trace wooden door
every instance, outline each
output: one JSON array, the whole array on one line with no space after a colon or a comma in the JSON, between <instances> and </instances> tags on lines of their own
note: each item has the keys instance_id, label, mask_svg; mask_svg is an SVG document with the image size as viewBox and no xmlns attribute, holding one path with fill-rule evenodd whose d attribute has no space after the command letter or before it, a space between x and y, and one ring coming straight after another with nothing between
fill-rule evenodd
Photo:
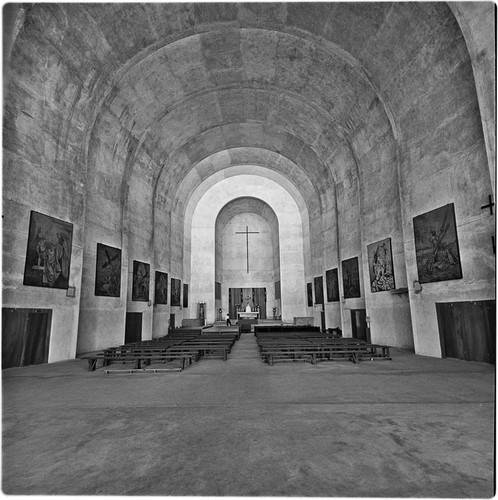
<instances>
[{"instance_id":1,"label":"wooden door","mask_svg":"<svg viewBox=\"0 0 498 500\"><path fill-rule=\"evenodd\" d=\"M266 306L267 308L266 288L254 288L253 291L254 300L253 301L256 307L259 306L260 316L259 314L259 319L267 319L267 315Z\"/></svg>"},{"instance_id":2,"label":"wooden door","mask_svg":"<svg viewBox=\"0 0 498 500\"><path fill-rule=\"evenodd\" d=\"M366 311L365 309L352 309L351 312L352 332L353 338L360 340L369 341L367 334Z\"/></svg>"},{"instance_id":3,"label":"wooden door","mask_svg":"<svg viewBox=\"0 0 498 500\"><path fill-rule=\"evenodd\" d=\"M142 336L142 313L138 312L126 312L125 337L125 344L133 342L140 341Z\"/></svg>"},{"instance_id":4,"label":"wooden door","mask_svg":"<svg viewBox=\"0 0 498 500\"><path fill-rule=\"evenodd\" d=\"M169 329L171 330L175 328L175 314L170 314Z\"/></svg>"},{"instance_id":5,"label":"wooden door","mask_svg":"<svg viewBox=\"0 0 498 500\"><path fill-rule=\"evenodd\" d=\"M16 367L47 363L48 359L52 310L18 309L3 308L2 313L2 368Z\"/></svg>"},{"instance_id":6,"label":"wooden door","mask_svg":"<svg viewBox=\"0 0 498 500\"><path fill-rule=\"evenodd\" d=\"M242 307L242 288L229 288L229 313L231 319L238 319L237 306Z\"/></svg>"},{"instance_id":7,"label":"wooden door","mask_svg":"<svg viewBox=\"0 0 498 500\"><path fill-rule=\"evenodd\" d=\"M436 308L441 346L442 356L472 361L480 361L490 363L495 363L496 321L494 300L486 301L459 302L447 303L436 303Z\"/></svg>"}]
</instances>

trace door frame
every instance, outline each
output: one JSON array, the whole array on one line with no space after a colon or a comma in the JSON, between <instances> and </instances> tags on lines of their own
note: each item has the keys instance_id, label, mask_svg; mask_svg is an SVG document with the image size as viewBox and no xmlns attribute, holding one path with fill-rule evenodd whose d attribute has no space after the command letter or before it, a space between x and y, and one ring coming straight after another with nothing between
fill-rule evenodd
<instances>
[{"instance_id":1,"label":"door frame","mask_svg":"<svg viewBox=\"0 0 498 500\"><path fill-rule=\"evenodd\" d=\"M41 364L47 364L49 361L49 357L51 342L51 333L53 309L24 308L3 307L2 310L2 327L6 311L13 313L25 315L24 322L24 326L22 332L23 337L23 342L21 360L21 364L18 366L30 366L27 364L23 364L26 347L26 340L28 333L29 314L43 314L47 316L46 321L46 327L44 351L43 356L44 360ZM3 368L3 362L2 364L2 370Z\"/></svg>"},{"instance_id":2,"label":"door frame","mask_svg":"<svg viewBox=\"0 0 498 500\"><path fill-rule=\"evenodd\" d=\"M366 309L362 308L358 308L356 309L351 309L351 320L352 334L353 338L355 338L359 340L365 340L366 342L370 343L370 334L367 321L366 320L367 315L366 314ZM358 325L356 323L356 313L359 312L364 312L365 318L365 339L361 338L361 339L357 336L358 329Z\"/></svg>"}]
</instances>

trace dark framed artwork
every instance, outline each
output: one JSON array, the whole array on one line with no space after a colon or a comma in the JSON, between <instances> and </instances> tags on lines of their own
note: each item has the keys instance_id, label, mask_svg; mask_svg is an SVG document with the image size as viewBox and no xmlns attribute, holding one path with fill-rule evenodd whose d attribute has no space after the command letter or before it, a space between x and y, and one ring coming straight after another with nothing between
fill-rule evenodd
<instances>
[{"instance_id":1,"label":"dark framed artwork","mask_svg":"<svg viewBox=\"0 0 498 500\"><path fill-rule=\"evenodd\" d=\"M323 278L324 277L320 276L314 278L315 303L316 304L323 304L324 300L323 287Z\"/></svg>"},{"instance_id":2,"label":"dark framed artwork","mask_svg":"<svg viewBox=\"0 0 498 500\"><path fill-rule=\"evenodd\" d=\"M179 279L171 278L171 306L180 306L181 304L181 280Z\"/></svg>"},{"instance_id":3,"label":"dark framed artwork","mask_svg":"<svg viewBox=\"0 0 498 500\"><path fill-rule=\"evenodd\" d=\"M215 299L220 300L221 300L221 296L222 292L221 288L222 286L220 282L215 282Z\"/></svg>"},{"instance_id":4,"label":"dark framed artwork","mask_svg":"<svg viewBox=\"0 0 498 500\"><path fill-rule=\"evenodd\" d=\"M31 210L24 274L23 285L30 286L46 287L58 289L67 289L69 285L73 230L73 224Z\"/></svg>"},{"instance_id":5,"label":"dark framed artwork","mask_svg":"<svg viewBox=\"0 0 498 500\"><path fill-rule=\"evenodd\" d=\"M343 286L345 299L361 297L360 285L359 276L358 257L353 257L342 262Z\"/></svg>"},{"instance_id":6,"label":"dark framed artwork","mask_svg":"<svg viewBox=\"0 0 498 500\"><path fill-rule=\"evenodd\" d=\"M101 243L97 243L96 265L95 288L95 295L97 296L120 297L121 275L121 249L115 248Z\"/></svg>"},{"instance_id":7,"label":"dark framed artwork","mask_svg":"<svg viewBox=\"0 0 498 500\"><path fill-rule=\"evenodd\" d=\"M155 271L155 291L154 298L155 304L167 305L168 283L168 274L160 271Z\"/></svg>"},{"instance_id":8,"label":"dark framed artwork","mask_svg":"<svg viewBox=\"0 0 498 500\"><path fill-rule=\"evenodd\" d=\"M419 282L424 283L461 279L462 273L454 207L452 203L413 218L416 256Z\"/></svg>"},{"instance_id":9,"label":"dark framed artwork","mask_svg":"<svg viewBox=\"0 0 498 500\"><path fill-rule=\"evenodd\" d=\"M369 269L371 292L387 291L395 288L394 272L391 242L391 237L369 245L368 244L367 249Z\"/></svg>"},{"instance_id":10,"label":"dark framed artwork","mask_svg":"<svg viewBox=\"0 0 498 500\"><path fill-rule=\"evenodd\" d=\"M307 283L307 299L308 307L312 307L313 305L313 296L312 283Z\"/></svg>"},{"instance_id":11,"label":"dark framed artwork","mask_svg":"<svg viewBox=\"0 0 498 500\"><path fill-rule=\"evenodd\" d=\"M339 297L338 274L338 268L334 268L326 271L326 280L327 302L334 302L339 301Z\"/></svg>"},{"instance_id":12,"label":"dark framed artwork","mask_svg":"<svg viewBox=\"0 0 498 500\"><path fill-rule=\"evenodd\" d=\"M188 308L188 284L183 284L183 308Z\"/></svg>"},{"instance_id":13,"label":"dark framed artwork","mask_svg":"<svg viewBox=\"0 0 498 500\"><path fill-rule=\"evenodd\" d=\"M149 264L133 260L133 277L132 300L135 301L149 301L150 268Z\"/></svg>"}]
</instances>

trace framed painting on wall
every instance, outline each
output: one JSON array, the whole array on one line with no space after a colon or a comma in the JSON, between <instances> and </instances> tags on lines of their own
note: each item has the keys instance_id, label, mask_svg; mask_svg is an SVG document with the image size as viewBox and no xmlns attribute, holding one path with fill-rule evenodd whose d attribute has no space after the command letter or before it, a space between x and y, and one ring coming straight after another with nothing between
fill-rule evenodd
<instances>
[{"instance_id":1,"label":"framed painting on wall","mask_svg":"<svg viewBox=\"0 0 498 500\"><path fill-rule=\"evenodd\" d=\"M358 257L353 257L342 262L343 286L345 299L352 298L356 298L361 297L360 284L359 278Z\"/></svg>"},{"instance_id":2,"label":"framed painting on wall","mask_svg":"<svg viewBox=\"0 0 498 500\"><path fill-rule=\"evenodd\" d=\"M69 283L73 228L72 224L35 211L31 211L24 274L23 285L29 286L46 287L58 289L68 289Z\"/></svg>"},{"instance_id":3,"label":"framed painting on wall","mask_svg":"<svg viewBox=\"0 0 498 500\"><path fill-rule=\"evenodd\" d=\"M181 280L179 279L171 278L171 306L180 306L181 304Z\"/></svg>"},{"instance_id":4,"label":"framed painting on wall","mask_svg":"<svg viewBox=\"0 0 498 500\"><path fill-rule=\"evenodd\" d=\"M334 302L339 301L338 273L338 268L334 268L326 271L326 278L327 302Z\"/></svg>"},{"instance_id":5,"label":"framed painting on wall","mask_svg":"<svg viewBox=\"0 0 498 500\"><path fill-rule=\"evenodd\" d=\"M387 291L395 288L395 287L391 242L391 238L387 238L376 243L371 244L367 246L367 248L371 292Z\"/></svg>"},{"instance_id":6,"label":"framed painting on wall","mask_svg":"<svg viewBox=\"0 0 498 500\"><path fill-rule=\"evenodd\" d=\"M413 218L416 256L419 282L424 283L461 279L462 273L454 208L454 204L452 203Z\"/></svg>"},{"instance_id":7,"label":"framed painting on wall","mask_svg":"<svg viewBox=\"0 0 498 500\"><path fill-rule=\"evenodd\" d=\"M183 284L183 308L188 308L188 284Z\"/></svg>"},{"instance_id":8,"label":"framed painting on wall","mask_svg":"<svg viewBox=\"0 0 498 500\"><path fill-rule=\"evenodd\" d=\"M160 271L155 271L155 291L154 298L155 304L167 305L168 283L168 274Z\"/></svg>"},{"instance_id":9,"label":"framed painting on wall","mask_svg":"<svg viewBox=\"0 0 498 500\"><path fill-rule=\"evenodd\" d=\"M133 260L133 276L132 299L134 301L143 301L148 302L149 300L150 266L149 264Z\"/></svg>"},{"instance_id":10,"label":"framed painting on wall","mask_svg":"<svg viewBox=\"0 0 498 500\"><path fill-rule=\"evenodd\" d=\"M307 299L308 307L313 307L313 298L312 283L307 283Z\"/></svg>"},{"instance_id":11,"label":"framed painting on wall","mask_svg":"<svg viewBox=\"0 0 498 500\"><path fill-rule=\"evenodd\" d=\"M121 249L115 248L101 243L97 243L96 265L95 288L95 296L120 297L121 275Z\"/></svg>"},{"instance_id":12,"label":"framed painting on wall","mask_svg":"<svg viewBox=\"0 0 498 500\"><path fill-rule=\"evenodd\" d=\"M323 290L323 278L324 277L320 276L314 278L315 303L315 304L319 304L322 305L324 301Z\"/></svg>"}]
</instances>

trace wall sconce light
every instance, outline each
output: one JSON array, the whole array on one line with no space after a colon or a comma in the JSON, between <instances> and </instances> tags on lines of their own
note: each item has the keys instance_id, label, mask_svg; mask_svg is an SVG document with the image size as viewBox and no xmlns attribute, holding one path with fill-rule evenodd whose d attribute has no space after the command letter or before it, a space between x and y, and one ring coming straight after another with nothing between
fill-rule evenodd
<instances>
[{"instance_id":1,"label":"wall sconce light","mask_svg":"<svg viewBox=\"0 0 498 500\"><path fill-rule=\"evenodd\" d=\"M72 286L70 286L67 288L66 295L68 297L75 297L76 295L76 287Z\"/></svg>"},{"instance_id":2,"label":"wall sconce light","mask_svg":"<svg viewBox=\"0 0 498 500\"><path fill-rule=\"evenodd\" d=\"M422 287L419 281L417 280L416 279L413 283L413 285L414 293L418 294L419 293L422 291Z\"/></svg>"},{"instance_id":3,"label":"wall sconce light","mask_svg":"<svg viewBox=\"0 0 498 500\"><path fill-rule=\"evenodd\" d=\"M148 305L150 308L151 304L151 300L148 301Z\"/></svg>"}]
</instances>

